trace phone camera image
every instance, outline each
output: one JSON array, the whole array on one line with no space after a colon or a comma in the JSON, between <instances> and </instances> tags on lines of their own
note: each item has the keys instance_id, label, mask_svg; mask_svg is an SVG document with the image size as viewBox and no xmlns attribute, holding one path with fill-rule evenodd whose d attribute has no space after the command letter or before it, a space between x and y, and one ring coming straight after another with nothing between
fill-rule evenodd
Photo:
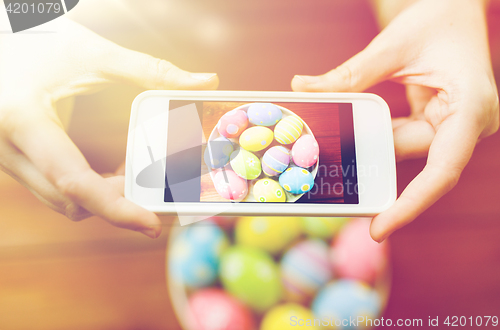
<instances>
[{"instance_id":1,"label":"phone camera image","mask_svg":"<svg viewBox=\"0 0 500 330\"><path fill-rule=\"evenodd\" d=\"M174 120L169 121L167 142L176 144L175 150L179 150L179 142L199 135L199 149L191 148L189 159L177 160L180 153L172 154L167 147L165 202L194 202L295 203L358 204L357 179L352 103L263 102L193 101L174 100L169 103L170 111L189 105L195 106L201 125L197 132L188 132L192 129L180 128ZM190 173L189 188L175 198L167 178L174 178L185 177L185 173Z\"/></svg>"}]
</instances>

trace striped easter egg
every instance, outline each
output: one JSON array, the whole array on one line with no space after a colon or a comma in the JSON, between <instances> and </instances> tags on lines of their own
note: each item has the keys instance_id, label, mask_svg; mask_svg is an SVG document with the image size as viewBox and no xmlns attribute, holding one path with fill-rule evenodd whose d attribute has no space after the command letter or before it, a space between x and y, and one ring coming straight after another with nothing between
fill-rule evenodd
<instances>
[{"instance_id":1,"label":"striped easter egg","mask_svg":"<svg viewBox=\"0 0 500 330\"><path fill-rule=\"evenodd\" d=\"M302 120L296 116L289 116L279 121L275 128L274 134L276 141L282 144L290 144L295 142L300 136L302 134L303 126Z\"/></svg>"},{"instance_id":2,"label":"striped easter egg","mask_svg":"<svg viewBox=\"0 0 500 330\"><path fill-rule=\"evenodd\" d=\"M282 280L287 296L288 300L302 302L313 296L317 291L331 279L333 275L329 257L329 249L327 244L323 241L319 239L310 239L301 242L292 247L284 254L280 264Z\"/></svg>"},{"instance_id":3,"label":"striped easter egg","mask_svg":"<svg viewBox=\"0 0 500 330\"><path fill-rule=\"evenodd\" d=\"M334 282L330 283L320 291L314 299L311 306L315 318L331 320L336 323L335 329L339 330L367 328L363 327L353 327L348 324L339 322L339 320L355 320L361 317L365 320L378 318L380 316L383 300L377 291L373 289L364 282L346 279L341 279Z\"/></svg>"},{"instance_id":4,"label":"striped easter egg","mask_svg":"<svg viewBox=\"0 0 500 330\"><path fill-rule=\"evenodd\" d=\"M288 166L290 161L290 151L286 148L282 146L276 146L267 150L264 155L262 159L262 169L264 173L268 176L276 176L283 172Z\"/></svg>"}]
</instances>

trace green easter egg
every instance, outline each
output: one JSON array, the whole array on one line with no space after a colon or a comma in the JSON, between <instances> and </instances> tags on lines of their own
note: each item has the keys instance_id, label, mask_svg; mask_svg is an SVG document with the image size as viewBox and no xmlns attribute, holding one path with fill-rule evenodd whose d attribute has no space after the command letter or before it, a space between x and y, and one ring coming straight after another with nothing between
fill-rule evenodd
<instances>
[{"instance_id":1,"label":"green easter egg","mask_svg":"<svg viewBox=\"0 0 500 330\"><path fill-rule=\"evenodd\" d=\"M237 175L247 180L252 180L258 177L261 173L261 164L259 159L252 153L241 148L232 153L230 163L233 170Z\"/></svg>"},{"instance_id":2,"label":"green easter egg","mask_svg":"<svg viewBox=\"0 0 500 330\"><path fill-rule=\"evenodd\" d=\"M263 312L273 306L281 299L282 293L282 286L278 267L273 260L270 255L263 251L255 248L240 246L236 245L227 249L222 255L219 272L223 287L231 294L250 307L257 312Z\"/></svg>"},{"instance_id":3,"label":"green easter egg","mask_svg":"<svg viewBox=\"0 0 500 330\"><path fill-rule=\"evenodd\" d=\"M303 220L304 230L308 236L318 238L327 239L333 237L351 218L339 217L304 217Z\"/></svg>"},{"instance_id":4,"label":"green easter egg","mask_svg":"<svg viewBox=\"0 0 500 330\"><path fill-rule=\"evenodd\" d=\"M235 229L235 239L238 244L262 249L272 254L280 253L284 249L301 235L303 228L301 218L295 217L243 217L238 220Z\"/></svg>"}]
</instances>

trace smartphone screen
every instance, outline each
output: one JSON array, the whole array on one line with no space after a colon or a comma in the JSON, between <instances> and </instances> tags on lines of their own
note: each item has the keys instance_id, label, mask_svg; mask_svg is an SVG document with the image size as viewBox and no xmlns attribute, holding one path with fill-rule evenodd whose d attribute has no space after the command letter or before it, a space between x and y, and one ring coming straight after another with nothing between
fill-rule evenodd
<instances>
[{"instance_id":1,"label":"smartphone screen","mask_svg":"<svg viewBox=\"0 0 500 330\"><path fill-rule=\"evenodd\" d=\"M169 105L169 114L177 114L169 117L167 135L167 149L164 202L236 202L249 203L272 202L359 204L358 185L352 103L261 102L194 101L170 100ZM263 122L258 118L259 108L269 114ZM214 146L216 142L221 144L220 150ZM269 122L272 112L275 117Z\"/></svg>"}]
</instances>

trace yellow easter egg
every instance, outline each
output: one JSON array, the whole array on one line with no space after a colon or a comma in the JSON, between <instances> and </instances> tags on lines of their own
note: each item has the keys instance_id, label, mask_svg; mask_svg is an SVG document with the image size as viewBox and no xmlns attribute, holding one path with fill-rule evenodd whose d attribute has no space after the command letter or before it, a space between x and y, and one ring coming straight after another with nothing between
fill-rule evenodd
<instances>
[{"instance_id":1,"label":"yellow easter egg","mask_svg":"<svg viewBox=\"0 0 500 330\"><path fill-rule=\"evenodd\" d=\"M303 327L308 330L316 330L320 329L322 324L319 320L315 320L313 313L308 309L298 304L289 303L276 306L267 312L264 317L261 324L260 330L293 330Z\"/></svg>"},{"instance_id":2,"label":"yellow easter egg","mask_svg":"<svg viewBox=\"0 0 500 330\"><path fill-rule=\"evenodd\" d=\"M269 146L273 140L273 131L267 127L259 126L255 126L245 130L240 136L239 141L240 146L246 150L254 152L262 150Z\"/></svg>"},{"instance_id":3,"label":"yellow easter egg","mask_svg":"<svg viewBox=\"0 0 500 330\"><path fill-rule=\"evenodd\" d=\"M259 248L264 250L274 255L281 252L294 241L300 237L303 231L303 226L301 218L295 217L242 217L237 221L235 228L235 240L237 244Z\"/></svg>"},{"instance_id":4,"label":"yellow easter egg","mask_svg":"<svg viewBox=\"0 0 500 330\"><path fill-rule=\"evenodd\" d=\"M290 144L295 142L300 136L302 134L303 126L302 120L296 116L289 116L279 121L275 128L274 132L274 136L277 141L282 144Z\"/></svg>"},{"instance_id":5,"label":"yellow easter egg","mask_svg":"<svg viewBox=\"0 0 500 330\"><path fill-rule=\"evenodd\" d=\"M254 184L253 190L253 194L256 201L261 202L286 202L286 195L279 183L271 179L261 179Z\"/></svg>"}]
</instances>

